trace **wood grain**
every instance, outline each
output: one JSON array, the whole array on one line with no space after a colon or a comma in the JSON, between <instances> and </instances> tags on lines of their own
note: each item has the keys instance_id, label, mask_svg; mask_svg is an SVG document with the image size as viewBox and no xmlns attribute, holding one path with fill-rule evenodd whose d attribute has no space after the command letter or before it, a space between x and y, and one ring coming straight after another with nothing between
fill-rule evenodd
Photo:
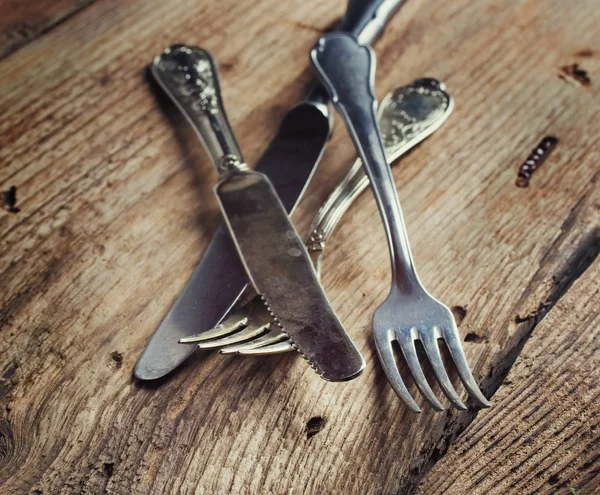
<instances>
[{"instance_id":1,"label":"wood grain","mask_svg":"<svg viewBox=\"0 0 600 495\"><path fill-rule=\"evenodd\" d=\"M170 378L149 385L132 380L132 369L145 344L191 274L220 218L211 191L216 176L184 121L147 78L147 63L166 46L179 41L204 46L219 60L225 104L247 159L253 164L274 133L284 112L301 97L310 79L307 53L319 34L343 14L344 2L311 0L203 3L189 0L174 3L99 1L0 63L0 191L16 187L16 213L0 209L0 400L0 488L10 493L409 493L475 417L477 411L409 414L388 385L376 358L369 320L389 289L389 261L375 203L369 193L357 201L328 245L323 268L325 287L337 312L368 361L362 377L345 384L323 383L299 357L240 358L198 353ZM469 362L488 397L498 389L528 336L600 251L599 122L600 41L596 0L440 2L409 1L378 42L378 95L421 76L443 79L456 100L456 110L444 128L408 156L394 171L420 276L433 295L464 314L460 328ZM355 155L340 123L296 219L301 231ZM520 165L543 136L557 136L560 143L523 189L514 185ZM586 71L591 83L583 86L564 75L560 68L576 63ZM545 401L547 395L532 390L532 400Z\"/></svg>"},{"instance_id":2,"label":"wood grain","mask_svg":"<svg viewBox=\"0 0 600 495\"><path fill-rule=\"evenodd\" d=\"M94 1L92 0L0 0L0 10L2 14L0 18L0 59L64 21Z\"/></svg>"},{"instance_id":3,"label":"wood grain","mask_svg":"<svg viewBox=\"0 0 600 495\"><path fill-rule=\"evenodd\" d=\"M597 374L600 367L600 259L596 261L547 315L527 342L517 361L494 397L494 407L480 414L432 471L416 493L421 495L434 493L455 494L544 494L569 493L572 487L580 495L598 493L599 480L598 459L600 455L599 435L600 385Z\"/></svg>"}]
</instances>

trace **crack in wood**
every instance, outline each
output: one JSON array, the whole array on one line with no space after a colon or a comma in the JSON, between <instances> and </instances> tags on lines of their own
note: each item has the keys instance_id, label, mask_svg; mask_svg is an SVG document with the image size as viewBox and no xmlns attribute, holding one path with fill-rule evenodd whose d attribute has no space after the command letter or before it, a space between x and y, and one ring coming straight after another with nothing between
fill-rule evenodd
<instances>
[{"instance_id":1,"label":"crack in wood","mask_svg":"<svg viewBox=\"0 0 600 495\"><path fill-rule=\"evenodd\" d=\"M96 0L80 0L76 1L69 1L57 2L50 7L46 2L40 2L40 5L35 6L30 2L25 3L26 8L22 11L17 10L12 16L17 16L17 20L7 26L0 26L0 60L1 60L38 38L64 23L93 3ZM54 10L54 15L47 16L45 11L50 8ZM30 17L36 21L29 21Z\"/></svg>"},{"instance_id":2,"label":"crack in wood","mask_svg":"<svg viewBox=\"0 0 600 495\"><path fill-rule=\"evenodd\" d=\"M493 395L503 383L526 343L545 316L559 301L600 255L600 228L596 227L582 237L581 241L572 254L552 277L554 282L553 287L545 300L539 303L538 310L524 318L519 318L519 323L527 325L527 329L515 346L509 350L502 362L491 369L482 386L486 397L493 399ZM410 494L421 482L438 461L442 459L456 439L474 420L479 410L470 403L468 410L462 413L448 410L444 428L444 432L439 442L423 451L414 462L415 466L401 485L399 494ZM574 225L583 209L583 205L588 197L586 194L571 210L561 229L561 234L551 246L546 255L562 244L562 241Z\"/></svg>"},{"instance_id":3,"label":"crack in wood","mask_svg":"<svg viewBox=\"0 0 600 495\"><path fill-rule=\"evenodd\" d=\"M248 361L205 354L191 359L175 373L150 385L128 382L127 361L136 358L179 291L217 223L215 209L202 204L211 193L204 168L194 182L199 146L182 146L185 123L159 111L140 73L167 32L197 39L199 18L206 27L197 42L217 50L229 82L233 123L256 158L272 136L284 111L302 95L310 75L305 55L318 33L282 26L285 16L319 27L340 16L339 4L300 2L289 12L271 0L258 3L248 17L238 3L229 0L208 5L152 2L118 6L97 2L62 28L47 34L42 43L65 56L50 58L39 42L2 61L6 73L37 83L23 86L6 77L0 99L6 132L1 133L5 191L13 183L27 188L20 215L0 214L5 226L0 241L5 250L1 262L0 336L8 342L1 370L17 359L28 365L12 374L22 377L7 406L16 450L0 478L15 493L23 484L46 493L158 492L251 493L284 491L362 493L371 489L393 494L427 472L428 463L445 462L446 451L478 411L408 414L385 379L368 331L372 312L387 288L388 259L372 196L364 195L341 227L324 281L337 309L372 360L362 379L342 385L324 384L292 356ZM514 25L515 8L498 8L492 1L460 1L417 9L409 2L391 22L377 48L382 62L376 74L381 92L408 77L403 68L438 67L456 95L458 116L394 170L422 275L441 298L469 310L460 328L461 337L488 336L486 343L464 344L477 378L488 394L507 372L506 355L529 331L542 332L536 325L561 285L569 260L581 264L583 254L573 252L584 243L595 244L588 235L599 213L587 216L587 208L600 200L584 194L596 167L598 111L593 102L599 88L565 87L546 62L571 54L574 62L588 43L577 36L594 5L588 0L576 8L564 6L571 19L552 47L538 34L554 26L549 12L563 7L558 0L528 19L528 30ZM513 144L554 131L563 143L536 187L521 191L513 185L519 158ZM354 155L339 132L330 143L330 159L296 216L307 228L313 212ZM307 441L306 422L312 411L327 412L328 425ZM453 29L433 37L424 35L434 22L451 22ZM123 352L125 361L118 372L111 351ZM57 410L68 428L55 428ZM280 50L267 32L282 38ZM255 58L256 50L267 50L267 56ZM71 208L66 222L60 208ZM580 59L584 68L596 60ZM289 43L300 35L304 43Z\"/></svg>"}]
</instances>

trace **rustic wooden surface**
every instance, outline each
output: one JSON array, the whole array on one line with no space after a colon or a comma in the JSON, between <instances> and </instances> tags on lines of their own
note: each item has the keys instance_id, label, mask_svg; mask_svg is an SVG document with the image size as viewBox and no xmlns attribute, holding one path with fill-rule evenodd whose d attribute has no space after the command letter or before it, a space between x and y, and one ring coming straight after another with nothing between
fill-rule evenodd
<instances>
[{"instance_id":1,"label":"rustic wooden surface","mask_svg":"<svg viewBox=\"0 0 600 495\"><path fill-rule=\"evenodd\" d=\"M394 171L420 276L434 295L457 309L466 352L484 391L496 406L476 419L477 411L410 414L393 394L376 359L369 330L371 315L389 287L388 257L373 198L366 193L351 210L329 244L324 265L324 285L336 310L367 359L367 370L358 380L343 384L323 383L296 355L249 359L198 353L170 378L146 385L132 379L132 369L145 344L191 274L219 219L211 188L216 176L183 120L147 79L146 64L167 45L181 41L209 48L219 62L226 106L247 159L255 162L289 106L299 100L311 77L306 54L319 35L342 15L345 2L306 0L243 2L116 2L95 2L0 61L0 184L5 203L0 215L0 491L6 493L410 493L422 482L421 493L458 492L446 477L476 437L487 447L510 428L503 421L522 412L505 387L494 397L530 334L513 387L522 387L528 408L563 407L568 398L527 387L523 367L533 356L545 363L556 362L575 387L582 361L570 370L555 351L571 341L554 339L548 349L531 349L531 343L543 337L546 314L565 296L565 302L549 318L565 315L565 330L582 331L570 300L585 299L590 326L599 300L586 271L600 250L599 119L600 38L596 0L453 1L409 0L376 46L378 95L422 75L443 79L458 104L444 128L407 157ZM301 230L354 156L353 150L340 123L296 219ZM578 494L599 491L598 460L565 441L555 447L570 471L547 470L564 492L570 481L585 481ZM558 146L524 189L515 186L518 167L546 134L558 137ZM535 493L537 484L518 466L539 461L508 452L505 486L518 485L518 493ZM487 482L477 483L476 470L463 469L468 493L486 493ZM581 429L593 432L598 403L590 397ZM465 428L469 429L438 468L430 471ZM475 460L486 465L499 450L485 449ZM597 381L599 372L590 367L587 381ZM569 288L583 272L581 283Z\"/></svg>"},{"instance_id":2,"label":"rustic wooden surface","mask_svg":"<svg viewBox=\"0 0 600 495\"><path fill-rule=\"evenodd\" d=\"M0 11L2 15L0 19L0 58L4 57L29 41L48 31L60 23L65 21L95 0L0 0Z\"/></svg>"},{"instance_id":3,"label":"rustic wooden surface","mask_svg":"<svg viewBox=\"0 0 600 495\"><path fill-rule=\"evenodd\" d=\"M598 371L600 367L600 259L596 261L545 317L524 347L511 371L494 397L495 407L480 414L424 481L417 492L422 495L436 493L458 494L471 493L502 494L513 493L568 493L573 487L577 493L597 493L598 460L600 456L599 413L600 409Z\"/></svg>"}]
</instances>

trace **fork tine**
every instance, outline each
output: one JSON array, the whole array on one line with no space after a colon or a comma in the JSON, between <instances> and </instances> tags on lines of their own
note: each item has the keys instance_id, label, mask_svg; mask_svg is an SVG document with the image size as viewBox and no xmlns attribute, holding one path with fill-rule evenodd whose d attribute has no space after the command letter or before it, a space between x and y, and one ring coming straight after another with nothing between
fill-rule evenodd
<instances>
[{"instance_id":1,"label":"fork tine","mask_svg":"<svg viewBox=\"0 0 600 495\"><path fill-rule=\"evenodd\" d=\"M415 383L425 398L436 410L441 411L445 410L443 406L436 397L431 388L424 374L418 358L414 342L413 332L417 329L412 328L410 333L398 332L397 337L400 347L413 377Z\"/></svg>"},{"instance_id":2,"label":"fork tine","mask_svg":"<svg viewBox=\"0 0 600 495\"><path fill-rule=\"evenodd\" d=\"M220 324L214 328L198 334L182 338L178 341L181 343L194 343L221 337L235 332L248 323L248 317L238 317L234 314L229 317Z\"/></svg>"},{"instance_id":3,"label":"fork tine","mask_svg":"<svg viewBox=\"0 0 600 495\"><path fill-rule=\"evenodd\" d=\"M270 327L270 323L259 325L251 321L246 328L238 332L236 332L225 337L209 341L202 341L197 344L200 349L209 349L218 348L237 343L246 340L248 340L261 334Z\"/></svg>"},{"instance_id":4,"label":"fork tine","mask_svg":"<svg viewBox=\"0 0 600 495\"><path fill-rule=\"evenodd\" d=\"M241 350L239 352L240 355L263 355L276 354L290 351L295 349L289 340L261 347Z\"/></svg>"},{"instance_id":5,"label":"fork tine","mask_svg":"<svg viewBox=\"0 0 600 495\"><path fill-rule=\"evenodd\" d=\"M396 361L393 352L392 343L388 336L382 336L375 333L375 342L377 351L385 373L394 391L404 402L411 411L419 414L421 410L410 394L398 370Z\"/></svg>"},{"instance_id":6,"label":"fork tine","mask_svg":"<svg viewBox=\"0 0 600 495\"><path fill-rule=\"evenodd\" d=\"M457 328L453 325L452 327L443 329L442 334L457 369L462 382L470 396L475 400L480 407L490 407L490 403L481 392L477 383L474 378L470 369L463 350Z\"/></svg>"},{"instance_id":7,"label":"fork tine","mask_svg":"<svg viewBox=\"0 0 600 495\"><path fill-rule=\"evenodd\" d=\"M250 341L244 342L237 344L230 345L221 349L219 352L222 354L227 354L238 353L242 351L266 346L280 342L287 339L286 335L278 329L273 329L264 335Z\"/></svg>"},{"instance_id":8,"label":"fork tine","mask_svg":"<svg viewBox=\"0 0 600 495\"><path fill-rule=\"evenodd\" d=\"M428 331L419 332L419 338L424 348L441 388L446 396L455 407L462 410L466 410L467 408L460 398L457 392L451 382L448 375L443 362L437 341L438 336L442 337L438 327L433 327L434 332Z\"/></svg>"}]
</instances>

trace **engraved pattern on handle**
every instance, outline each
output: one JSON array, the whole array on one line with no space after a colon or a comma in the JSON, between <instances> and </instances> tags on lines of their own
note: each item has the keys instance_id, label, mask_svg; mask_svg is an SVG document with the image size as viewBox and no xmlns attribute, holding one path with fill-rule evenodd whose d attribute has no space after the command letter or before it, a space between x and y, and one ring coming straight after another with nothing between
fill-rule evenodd
<instances>
[{"instance_id":1,"label":"engraved pattern on handle","mask_svg":"<svg viewBox=\"0 0 600 495\"><path fill-rule=\"evenodd\" d=\"M174 45L155 58L152 65L152 72L157 81L185 116L200 138L209 154L221 178L237 173L248 170L239 146L227 118L223 105L219 87L218 72L214 61L209 53L199 48L182 45Z\"/></svg>"},{"instance_id":2,"label":"engraved pattern on handle","mask_svg":"<svg viewBox=\"0 0 600 495\"><path fill-rule=\"evenodd\" d=\"M311 59L319 77L329 92L333 102L345 122L351 137L364 164L381 214L389 246L392 268L393 288L406 296L419 297L419 293L423 290L417 275L411 253L404 221L391 170L387 162L378 126L375 107L374 82L375 57L371 48L359 44L356 38L346 33L330 33L323 36L311 52Z\"/></svg>"},{"instance_id":3,"label":"engraved pattern on handle","mask_svg":"<svg viewBox=\"0 0 600 495\"><path fill-rule=\"evenodd\" d=\"M445 92L440 82L430 78L415 80L412 84L397 89L383 99L378 112L378 118L387 160L390 164L432 133L442 124L453 108L453 101L449 94ZM355 200L370 184L359 157L344 178L335 188L319 210L311 225L306 243L317 273L321 275L321 263L326 242L331 235L340 219Z\"/></svg>"}]
</instances>

